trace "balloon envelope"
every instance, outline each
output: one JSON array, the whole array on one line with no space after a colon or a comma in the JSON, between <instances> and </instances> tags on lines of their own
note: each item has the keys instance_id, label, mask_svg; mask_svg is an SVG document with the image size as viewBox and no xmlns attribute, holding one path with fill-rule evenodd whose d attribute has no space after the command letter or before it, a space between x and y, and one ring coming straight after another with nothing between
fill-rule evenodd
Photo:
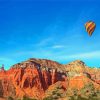
<instances>
[{"instance_id":1,"label":"balloon envelope","mask_svg":"<svg viewBox=\"0 0 100 100\"><path fill-rule=\"evenodd\" d=\"M85 28L86 30L89 35L90 36L91 36L95 29L96 25L94 22L90 21L88 21L87 23L86 21Z\"/></svg>"}]
</instances>

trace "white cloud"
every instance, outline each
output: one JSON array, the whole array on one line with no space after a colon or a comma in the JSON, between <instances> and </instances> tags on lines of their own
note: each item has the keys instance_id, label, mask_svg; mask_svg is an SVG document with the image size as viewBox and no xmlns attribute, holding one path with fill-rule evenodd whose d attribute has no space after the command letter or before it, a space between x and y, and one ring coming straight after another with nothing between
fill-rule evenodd
<instances>
[{"instance_id":1,"label":"white cloud","mask_svg":"<svg viewBox=\"0 0 100 100\"><path fill-rule=\"evenodd\" d=\"M55 45L51 47L55 49L60 48L64 48L66 46L62 45Z\"/></svg>"},{"instance_id":2,"label":"white cloud","mask_svg":"<svg viewBox=\"0 0 100 100\"><path fill-rule=\"evenodd\" d=\"M92 58L99 57L100 57L100 51L92 51L94 52L82 53L69 56L72 57L73 59L73 57L86 58L90 58L94 57Z\"/></svg>"},{"instance_id":3,"label":"white cloud","mask_svg":"<svg viewBox=\"0 0 100 100\"><path fill-rule=\"evenodd\" d=\"M100 51L94 51L92 52L80 53L68 55L67 54L63 56L59 56L58 58L63 60L72 59L82 59L86 58L84 59L91 58L89 59L94 58L100 58Z\"/></svg>"},{"instance_id":4,"label":"white cloud","mask_svg":"<svg viewBox=\"0 0 100 100\"><path fill-rule=\"evenodd\" d=\"M64 53L66 52L62 53L63 52L58 53L52 52L54 51L42 50L41 49L37 51L31 51L17 52L13 54L13 57L26 57L21 59L24 60L25 60L31 57L39 58L44 59L42 58L54 60L60 62L69 60L84 59L99 59L100 57L100 51L95 51L80 53L72 54ZM5 64L5 66L10 66L16 63L17 63L16 60L4 57L1 57L0 60L0 64ZM19 60L18 62L20 62ZM58 47L59 49L59 46Z\"/></svg>"},{"instance_id":5,"label":"white cloud","mask_svg":"<svg viewBox=\"0 0 100 100\"><path fill-rule=\"evenodd\" d=\"M37 42L36 46L44 46L51 42L53 40L52 36L51 38L47 38L42 40L38 43Z\"/></svg>"}]
</instances>

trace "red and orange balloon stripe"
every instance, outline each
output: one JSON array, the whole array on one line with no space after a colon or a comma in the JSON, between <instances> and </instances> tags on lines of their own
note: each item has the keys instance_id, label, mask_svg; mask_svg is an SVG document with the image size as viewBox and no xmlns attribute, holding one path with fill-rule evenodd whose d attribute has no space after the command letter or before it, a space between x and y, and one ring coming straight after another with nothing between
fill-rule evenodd
<instances>
[{"instance_id":1,"label":"red and orange balloon stripe","mask_svg":"<svg viewBox=\"0 0 100 100\"><path fill-rule=\"evenodd\" d=\"M94 22L90 21L86 23L85 26L87 33L88 31L89 36L91 36L95 29L96 25Z\"/></svg>"}]
</instances>

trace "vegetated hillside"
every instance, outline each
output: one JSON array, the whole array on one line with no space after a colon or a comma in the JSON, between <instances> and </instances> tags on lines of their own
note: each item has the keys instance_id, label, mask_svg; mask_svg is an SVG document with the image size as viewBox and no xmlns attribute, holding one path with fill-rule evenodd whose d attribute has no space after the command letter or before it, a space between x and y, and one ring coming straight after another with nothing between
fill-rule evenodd
<instances>
[{"instance_id":1,"label":"vegetated hillside","mask_svg":"<svg viewBox=\"0 0 100 100\"><path fill-rule=\"evenodd\" d=\"M90 68L85 65L85 63L79 60L77 60L65 65L60 64L54 61L49 60L45 59L38 59L32 58L28 60L14 65L8 70L7 71L3 70L0 71L0 96L1 98L12 99L17 100L22 98L26 100L29 100L29 98L34 98L38 100L68 100L74 99L78 100L80 98L85 98L84 100L88 99L90 97L94 99L99 100L100 98L100 78L99 80L100 74L100 69L94 68Z\"/></svg>"}]
</instances>

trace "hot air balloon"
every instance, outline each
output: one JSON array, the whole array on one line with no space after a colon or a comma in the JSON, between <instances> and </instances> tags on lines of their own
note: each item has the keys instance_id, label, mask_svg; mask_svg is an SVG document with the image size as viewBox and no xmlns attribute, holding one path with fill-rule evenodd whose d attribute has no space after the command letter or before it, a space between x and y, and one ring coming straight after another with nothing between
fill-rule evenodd
<instances>
[{"instance_id":1,"label":"hot air balloon","mask_svg":"<svg viewBox=\"0 0 100 100\"><path fill-rule=\"evenodd\" d=\"M93 21L88 21L87 23L86 21L85 28L86 30L89 35L90 36L91 36L95 29L96 25Z\"/></svg>"}]
</instances>

